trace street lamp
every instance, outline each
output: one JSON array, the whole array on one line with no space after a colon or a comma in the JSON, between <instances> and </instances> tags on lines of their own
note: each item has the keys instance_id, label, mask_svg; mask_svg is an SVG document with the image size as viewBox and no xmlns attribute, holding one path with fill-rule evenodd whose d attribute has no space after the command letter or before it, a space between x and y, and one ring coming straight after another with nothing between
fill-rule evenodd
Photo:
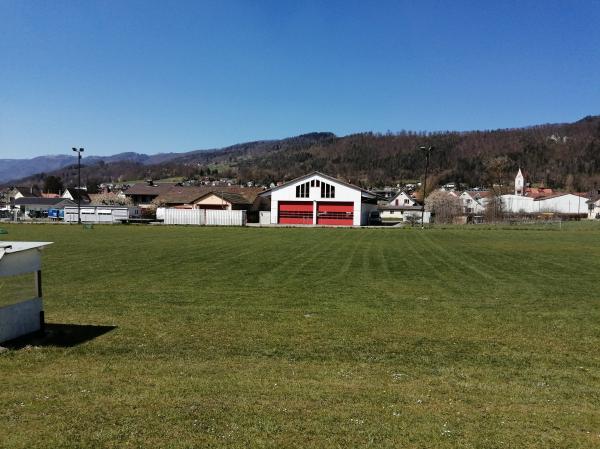
<instances>
[{"instance_id":1,"label":"street lamp","mask_svg":"<svg viewBox=\"0 0 600 449\"><path fill-rule=\"evenodd\" d=\"M435 148L432 146L426 147L421 145L420 150L425 152L426 158L425 170L423 186L423 200L421 222L421 226L424 230L424 220L425 204L426 190L428 169L431 151Z\"/></svg>"},{"instance_id":2,"label":"street lamp","mask_svg":"<svg viewBox=\"0 0 600 449\"><path fill-rule=\"evenodd\" d=\"M78 154L78 180L77 193L78 199L77 197L78 211L78 224L81 224L80 208L81 204L81 191L80 193L81 185L81 160L82 156L81 153L84 152L84 148L72 148L72 150Z\"/></svg>"}]
</instances>

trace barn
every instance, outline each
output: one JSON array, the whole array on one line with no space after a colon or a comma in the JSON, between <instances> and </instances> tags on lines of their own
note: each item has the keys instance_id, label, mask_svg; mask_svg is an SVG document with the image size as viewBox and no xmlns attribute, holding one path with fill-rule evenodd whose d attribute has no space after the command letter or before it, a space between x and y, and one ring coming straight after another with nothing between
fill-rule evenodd
<instances>
[{"instance_id":1,"label":"barn","mask_svg":"<svg viewBox=\"0 0 600 449\"><path fill-rule=\"evenodd\" d=\"M369 212L377 210L377 196L373 193L319 172L313 172L306 175L272 188L260 194L261 197L270 197L271 201L270 224L336 225L345 226L358 226L367 224Z\"/></svg>"}]
</instances>

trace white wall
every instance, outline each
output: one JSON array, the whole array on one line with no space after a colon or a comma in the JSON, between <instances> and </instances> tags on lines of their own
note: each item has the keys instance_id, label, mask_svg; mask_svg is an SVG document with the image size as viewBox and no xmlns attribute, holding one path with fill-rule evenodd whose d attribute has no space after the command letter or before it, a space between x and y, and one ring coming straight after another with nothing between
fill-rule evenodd
<instances>
[{"instance_id":1,"label":"white wall","mask_svg":"<svg viewBox=\"0 0 600 449\"><path fill-rule=\"evenodd\" d=\"M484 198L477 199L467 192L463 192L459 197L464 213L482 214L485 210L485 205ZM471 208L471 212L467 212L467 208Z\"/></svg>"},{"instance_id":2,"label":"white wall","mask_svg":"<svg viewBox=\"0 0 600 449\"><path fill-rule=\"evenodd\" d=\"M587 199L571 194L566 194L560 196L542 200L535 201L537 207L534 206L534 212L552 212L568 214L588 214L588 206L586 203Z\"/></svg>"},{"instance_id":3,"label":"white wall","mask_svg":"<svg viewBox=\"0 0 600 449\"><path fill-rule=\"evenodd\" d=\"M532 198L518 195L504 195L501 197L504 210L511 213L517 213L521 212L530 213L543 213L584 214L588 214L588 206L585 198L570 194L565 194L559 196L536 200Z\"/></svg>"},{"instance_id":4,"label":"white wall","mask_svg":"<svg viewBox=\"0 0 600 449\"><path fill-rule=\"evenodd\" d=\"M533 213L534 208L534 204L533 198L521 196L519 195L509 194L507 195L503 195L500 197L502 202L502 206L504 211L510 213Z\"/></svg>"},{"instance_id":5,"label":"white wall","mask_svg":"<svg viewBox=\"0 0 600 449\"><path fill-rule=\"evenodd\" d=\"M404 210L406 211L398 210L381 210L380 212L382 220L393 221L391 220L406 222L412 217L416 221L420 223L421 219L422 212L417 210ZM424 223L429 223L431 218L431 212L426 210L423 215L423 219Z\"/></svg>"},{"instance_id":6,"label":"white wall","mask_svg":"<svg viewBox=\"0 0 600 449\"><path fill-rule=\"evenodd\" d=\"M81 221L84 223L119 223L124 220L140 216L140 212L138 207L121 207L99 206L82 206L80 211ZM70 207L64 207L64 222L78 222L78 212L77 207Z\"/></svg>"},{"instance_id":7,"label":"white wall","mask_svg":"<svg viewBox=\"0 0 600 449\"><path fill-rule=\"evenodd\" d=\"M2 307L0 307L0 343L40 330L41 326L40 313L43 309L42 298L35 298L33 299Z\"/></svg>"},{"instance_id":8,"label":"white wall","mask_svg":"<svg viewBox=\"0 0 600 449\"><path fill-rule=\"evenodd\" d=\"M360 226L362 221L361 192L359 189L354 189L318 175L305 178L299 181L280 188L275 188L271 194L271 224L278 224L278 205L279 201L313 201L313 210L316 210L316 202L354 202L353 221L353 225ZM309 198L296 198L296 186L308 182L315 179L335 186L335 198L321 198L321 191L320 187L311 187ZM313 224L316 224L316 214L313 218Z\"/></svg>"},{"instance_id":9,"label":"white wall","mask_svg":"<svg viewBox=\"0 0 600 449\"><path fill-rule=\"evenodd\" d=\"M269 211L260 211L259 214L259 223L262 225L266 225L271 224L271 212Z\"/></svg>"},{"instance_id":10,"label":"white wall","mask_svg":"<svg viewBox=\"0 0 600 449\"><path fill-rule=\"evenodd\" d=\"M198 225L221 226L246 226L246 211L242 210L222 210L200 209L188 209L164 208L164 224L175 225Z\"/></svg>"}]
</instances>

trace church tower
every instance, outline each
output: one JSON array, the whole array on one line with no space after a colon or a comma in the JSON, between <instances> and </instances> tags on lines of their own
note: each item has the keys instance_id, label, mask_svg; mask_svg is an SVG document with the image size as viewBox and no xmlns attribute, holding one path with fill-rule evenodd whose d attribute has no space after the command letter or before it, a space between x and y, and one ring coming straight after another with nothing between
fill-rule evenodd
<instances>
[{"instance_id":1,"label":"church tower","mask_svg":"<svg viewBox=\"0 0 600 449\"><path fill-rule=\"evenodd\" d=\"M517 176L516 174L515 181L515 195L518 195L523 196L525 193L525 188L524 177L520 168L519 169Z\"/></svg>"}]
</instances>

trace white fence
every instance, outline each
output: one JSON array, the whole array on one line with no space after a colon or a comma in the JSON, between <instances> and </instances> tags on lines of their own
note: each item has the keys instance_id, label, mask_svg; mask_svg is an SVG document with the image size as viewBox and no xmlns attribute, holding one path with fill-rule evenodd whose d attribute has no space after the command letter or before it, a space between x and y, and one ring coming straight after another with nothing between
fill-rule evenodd
<instances>
[{"instance_id":1,"label":"white fence","mask_svg":"<svg viewBox=\"0 0 600 449\"><path fill-rule=\"evenodd\" d=\"M246 211L240 210L231 210L191 209L186 209L164 208L161 214L164 218L164 224L175 225L198 225L221 226L246 226Z\"/></svg>"},{"instance_id":2,"label":"white fence","mask_svg":"<svg viewBox=\"0 0 600 449\"><path fill-rule=\"evenodd\" d=\"M206 224L204 210L198 209L185 209L165 208L163 214L164 220L164 224L175 225L202 225Z\"/></svg>"},{"instance_id":3,"label":"white fence","mask_svg":"<svg viewBox=\"0 0 600 449\"><path fill-rule=\"evenodd\" d=\"M136 207L100 206L81 206L79 215L83 223L117 223L128 220L132 218L136 218L140 216L140 210ZM64 208L64 221L76 223L78 222L78 210L76 206L69 206Z\"/></svg>"}]
</instances>

